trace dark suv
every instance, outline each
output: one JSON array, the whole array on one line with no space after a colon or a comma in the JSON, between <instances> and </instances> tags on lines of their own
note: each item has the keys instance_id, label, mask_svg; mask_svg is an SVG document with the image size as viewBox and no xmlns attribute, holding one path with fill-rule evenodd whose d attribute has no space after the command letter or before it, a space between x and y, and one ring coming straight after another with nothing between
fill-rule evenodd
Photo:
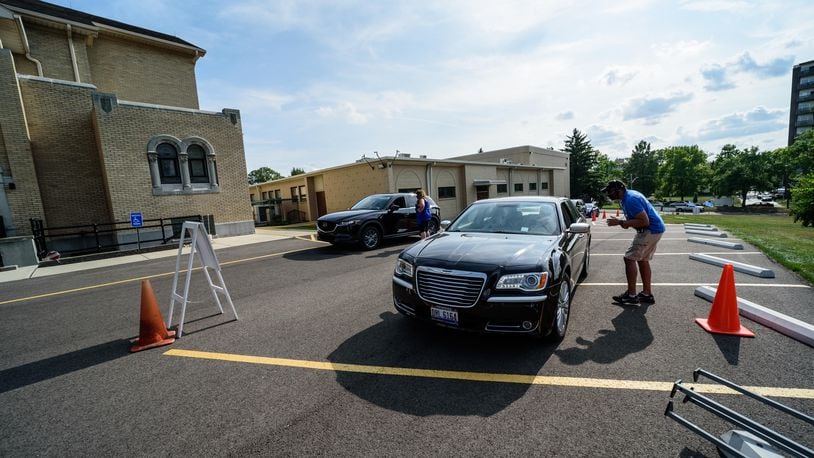
<instances>
[{"instance_id":1,"label":"dark suv","mask_svg":"<svg viewBox=\"0 0 814 458\"><path fill-rule=\"evenodd\" d=\"M383 239L402 237L420 234L415 213L416 197L415 193L393 193L389 194L377 194L365 197L348 210L332 213L319 217L317 221L317 239L334 244L341 243L358 243L364 248L369 250L378 247ZM427 198L431 208L432 218L429 224L429 233L437 232L440 222L440 209L431 199Z\"/></svg>"}]
</instances>

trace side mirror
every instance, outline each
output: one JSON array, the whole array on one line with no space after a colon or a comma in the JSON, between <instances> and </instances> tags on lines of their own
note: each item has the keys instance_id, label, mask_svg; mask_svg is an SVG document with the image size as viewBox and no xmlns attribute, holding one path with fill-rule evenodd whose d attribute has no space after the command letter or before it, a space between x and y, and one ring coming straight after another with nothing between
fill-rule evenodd
<instances>
[{"instance_id":1,"label":"side mirror","mask_svg":"<svg viewBox=\"0 0 814 458\"><path fill-rule=\"evenodd\" d=\"M443 230L446 230L447 228L451 223L451 221L449 220L444 220L440 222L440 225Z\"/></svg>"},{"instance_id":2,"label":"side mirror","mask_svg":"<svg viewBox=\"0 0 814 458\"><path fill-rule=\"evenodd\" d=\"M398 205L394 204L390 206L389 209L390 212L394 212L400 209L400 207Z\"/></svg>"},{"instance_id":3,"label":"side mirror","mask_svg":"<svg viewBox=\"0 0 814 458\"><path fill-rule=\"evenodd\" d=\"M568 232L573 233L581 234L584 233L588 233L590 230L590 224L586 223L572 223L568 229Z\"/></svg>"}]
</instances>

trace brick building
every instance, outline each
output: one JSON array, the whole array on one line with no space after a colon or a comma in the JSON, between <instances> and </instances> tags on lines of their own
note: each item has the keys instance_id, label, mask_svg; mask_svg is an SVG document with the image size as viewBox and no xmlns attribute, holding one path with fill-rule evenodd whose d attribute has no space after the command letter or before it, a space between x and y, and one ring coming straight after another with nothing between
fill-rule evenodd
<instances>
[{"instance_id":1,"label":"brick building","mask_svg":"<svg viewBox=\"0 0 814 458\"><path fill-rule=\"evenodd\" d=\"M413 157L406 154L377 158L366 158L356 162L262 183L254 184L248 187L257 224L312 221L324 214L349 208L362 198L370 194L394 192L410 192L420 187L426 190L440 208L443 219L451 219L473 201L486 198L522 195L570 196L569 153L526 145L444 159L432 159L425 156Z\"/></svg>"},{"instance_id":2,"label":"brick building","mask_svg":"<svg viewBox=\"0 0 814 458\"><path fill-rule=\"evenodd\" d=\"M141 212L145 220L193 215L212 215L218 235L240 235L254 232L251 207L246 198L246 169L240 111L230 109L214 112L199 110L194 64L206 51L176 37L34 0L0 0L0 188L0 213L7 236L32 234L30 219L42 220L46 228L128 220L130 212Z\"/></svg>"}]
</instances>

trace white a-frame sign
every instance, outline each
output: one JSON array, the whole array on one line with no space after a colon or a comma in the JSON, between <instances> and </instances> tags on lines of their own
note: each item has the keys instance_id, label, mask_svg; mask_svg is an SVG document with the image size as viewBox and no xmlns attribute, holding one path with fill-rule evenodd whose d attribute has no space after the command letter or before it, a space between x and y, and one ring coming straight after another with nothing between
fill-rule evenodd
<instances>
[{"instance_id":1,"label":"white a-frame sign","mask_svg":"<svg viewBox=\"0 0 814 458\"><path fill-rule=\"evenodd\" d=\"M204 226L202 222L185 221L182 227L176 264L176 269L173 281L171 301L167 323L167 328L171 327L174 307L176 301L181 304L181 314L176 337L181 337L183 329L186 307L189 297L190 283L195 255L199 254L202 270L205 275L211 292L221 314L223 314L223 309L217 293L223 294L231 307L236 321L238 317L236 311L221 274L220 266ZM190 248L183 295L178 294L177 290L182 252L187 232L191 235ZM214 284L208 269L212 269L216 275L218 283Z\"/></svg>"}]
</instances>

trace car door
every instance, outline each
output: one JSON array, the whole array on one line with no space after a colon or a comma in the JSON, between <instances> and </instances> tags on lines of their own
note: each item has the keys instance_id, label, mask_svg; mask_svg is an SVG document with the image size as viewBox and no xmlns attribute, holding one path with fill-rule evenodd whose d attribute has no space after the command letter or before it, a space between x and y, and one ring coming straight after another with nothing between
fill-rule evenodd
<instances>
[{"instance_id":1,"label":"car door","mask_svg":"<svg viewBox=\"0 0 814 458\"><path fill-rule=\"evenodd\" d=\"M408 233L418 233L418 228L415 207L416 203L416 199L415 195L408 194L408 195L401 196L397 199L402 203L400 204L399 217L397 229L397 234Z\"/></svg>"},{"instance_id":2,"label":"car door","mask_svg":"<svg viewBox=\"0 0 814 458\"><path fill-rule=\"evenodd\" d=\"M563 249L569 254L571 261L572 275L575 275L575 269L581 268L583 262L588 241L587 234L576 234L567 231L571 224L582 221L573 203L564 200L560 204L560 208L564 225L564 245Z\"/></svg>"}]
</instances>

